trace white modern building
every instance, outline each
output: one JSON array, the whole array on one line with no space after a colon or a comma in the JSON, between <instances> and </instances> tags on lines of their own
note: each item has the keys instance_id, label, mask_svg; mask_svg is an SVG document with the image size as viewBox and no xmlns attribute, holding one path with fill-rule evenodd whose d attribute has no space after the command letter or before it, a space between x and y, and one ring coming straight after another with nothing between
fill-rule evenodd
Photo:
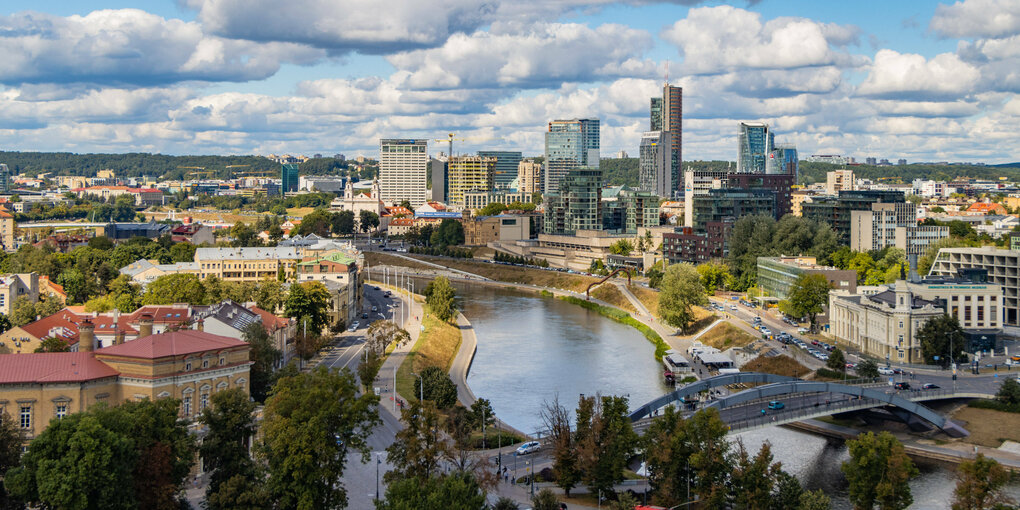
<instances>
[{"instance_id":1,"label":"white modern building","mask_svg":"<svg viewBox=\"0 0 1020 510\"><path fill-rule=\"evenodd\" d=\"M427 139L380 139L379 177L382 201L388 204L398 204L404 200L408 200L412 207L417 207L425 203L427 198L427 175L429 158L427 152Z\"/></svg>"},{"instance_id":2,"label":"white modern building","mask_svg":"<svg viewBox=\"0 0 1020 510\"><path fill-rule=\"evenodd\" d=\"M962 270L978 269L987 271L987 281L1002 287L1001 311L1003 325L1008 328L1020 328L1020 251L988 247L978 248L943 248L939 252L929 274L933 276L955 276Z\"/></svg>"},{"instance_id":3,"label":"white modern building","mask_svg":"<svg viewBox=\"0 0 1020 510\"><path fill-rule=\"evenodd\" d=\"M873 203L869 211L851 211L851 230L850 249L863 252L882 249L891 246L902 249L908 254L922 255L932 243L949 236L949 226L919 226L916 219L916 206L908 201L900 203Z\"/></svg>"}]
</instances>

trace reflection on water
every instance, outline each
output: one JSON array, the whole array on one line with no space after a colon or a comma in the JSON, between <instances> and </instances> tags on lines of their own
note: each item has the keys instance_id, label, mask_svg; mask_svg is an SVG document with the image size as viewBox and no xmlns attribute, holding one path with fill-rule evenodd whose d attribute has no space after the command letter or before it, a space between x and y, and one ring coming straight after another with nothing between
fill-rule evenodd
<instances>
[{"instance_id":1,"label":"reflection on water","mask_svg":"<svg viewBox=\"0 0 1020 510\"><path fill-rule=\"evenodd\" d=\"M633 407L658 396L668 389L662 382L660 365L653 359L653 346L637 331L560 300L544 298L532 293L454 282L463 312L474 326L478 339L478 349L467 381L478 397L489 399L499 417L516 428L527 431L539 430L542 426L538 415L543 403L557 395L569 410L575 408L578 393L628 394ZM735 434L754 453L765 440L771 441L774 457L808 489L822 489L832 497L835 510L852 508L846 497L847 485L839 466L850 457L843 442L780 427ZM911 509L933 510L949 508L955 483L955 468L940 463L916 461L921 474L910 483L914 501ZM1009 494L1020 501L1020 483L1013 482Z\"/></svg>"}]
</instances>

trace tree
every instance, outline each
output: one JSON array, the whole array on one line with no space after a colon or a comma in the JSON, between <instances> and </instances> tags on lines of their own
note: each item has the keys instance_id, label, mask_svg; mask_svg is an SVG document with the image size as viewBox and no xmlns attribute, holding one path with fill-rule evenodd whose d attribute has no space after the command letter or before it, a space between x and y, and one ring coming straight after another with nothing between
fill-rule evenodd
<instances>
[{"instance_id":1,"label":"tree","mask_svg":"<svg viewBox=\"0 0 1020 510\"><path fill-rule=\"evenodd\" d=\"M146 291L142 298L143 304L169 304L178 303L201 304L205 303L205 290L197 274L181 273L162 275L147 285Z\"/></svg>"},{"instance_id":2,"label":"tree","mask_svg":"<svg viewBox=\"0 0 1020 510\"><path fill-rule=\"evenodd\" d=\"M507 210L507 206L501 203L497 202L493 202L480 209L476 211L475 216L494 216L499 214Z\"/></svg>"},{"instance_id":3,"label":"tree","mask_svg":"<svg viewBox=\"0 0 1020 510\"><path fill-rule=\"evenodd\" d=\"M415 380L414 387L415 396L422 394L422 385L424 382L424 400L431 401L440 409L447 409L454 406L457 400L457 389L447 373L441 368L434 366L430 366L424 368Z\"/></svg>"},{"instance_id":4,"label":"tree","mask_svg":"<svg viewBox=\"0 0 1020 510\"><path fill-rule=\"evenodd\" d=\"M913 501L908 481L919 472L905 452L902 444L893 436L886 431L876 435L870 431L846 442L850 453L850 460L843 463L841 469L849 482L848 497L857 509L871 509L877 503L884 509L897 510L907 508Z\"/></svg>"},{"instance_id":5,"label":"tree","mask_svg":"<svg viewBox=\"0 0 1020 510\"><path fill-rule=\"evenodd\" d=\"M798 510L828 510L831 506L831 500L828 495L825 494L823 490L819 489L814 491L806 491L801 494L799 498L799 503Z\"/></svg>"},{"instance_id":6,"label":"tree","mask_svg":"<svg viewBox=\"0 0 1020 510\"><path fill-rule=\"evenodd\" d=\"M1004 486L1010 479L1010 473L994 459L988 458L979 453L974 460L962 462L957 468L957 484L954 491L953 510L982 510L988 508L997 508L1015 505L1014 501L1003 492Z\"/></svg>"},{"instance_id":7,"label":"tree","mask_svg":"<svg viewBox=\"0 0 1020 510\"><path fill-rule=\"evenodd\" d=\"M250 369L250 387L251 397L258 402L263 402L268 395L272 383L273 373L276 367L276 363L281 359L282 354L275 346L272 339L261 322L256 322L244 327L242 339L251 346L250 353L250 359L253 363Z\"/></svg>"},{"instance_id":8,"label":"tree","mask_svg":"<svg viewBox=\"0 0 1020 510\"><path fill-rule=\"evenodd\" d=\"M660 284L659 307L660 314L667 324L680 329L685 332L695 320L693 307L707 304L707 300L700 276L693 265L685 263L671 265L667 268Z\"/></svg>"},{"instance_id":9,"label":"tree","mask_svg":"<svg viewBox=\"0 0 1020 510\"><path fill-rule=\"evenodd\" d=\"M627 239L621 239L613 243L609 248L610 252L614 254L625 256L629 256L634 249L633 244Z\"/></svg>"},{"instance_id":10,"label":"tree","mask_svg":"<svg viewBox=\"0 0 1020 510\"><path fill-rule=\"evenodd\" d=\"M387 460L394 468L384 476L388 483L404 479L426 480L439 472L439 461L449 453L449 447L439 436L440 421L439 414L434 404L412 400L401 412L401 420L407 425L396 434L394 442L387 449Z\"/></svg>"},{"instance_id":11,"label":"tree","mask_svg":"<svg viewBox=\"0 0 1020 510\"><path fill-rule=\"evenodd\" d=\"M21 458L21 449L24 438L21 430L9 413L0 413L0 475L19 465ZM23 508L23 505L16 504L8 494L7 490L0 482L0 509L11 510L18 508Z\"/></svg>"},{"instance_id":12,"label":"tree","mask_svg":"<svg viewBox=\"0 0 1020 510\"><path fill-rule=\"evenodd\" d=\"M957 318L946 314L941 316L930 319L919 329L915 335L921 347L921 354L926 364L937 364L947 368L953 359L960 359L964 357L965 341L962 329ZM936 355L939 359L935 359Z\"/></svg>"},{"instance_id":13,"label":"tree","mask_svg":"<svg viewBox=\"0 0 1020 510\"><path fill-rule=\"evenodd\" d=\"M578 455L570 422L570 413L565 407L561 405L557 394L552 402L546 401L543 405L541 416L542 420L549 433L549 443L552 447L553 467L552 467L557 486L564 490L565 494L569 497L571 491L580 482L582 470L579 464Z\"/></svg>"},{"instance_id":14,"label":"tree","mask_svg":"<svg viewBox=\"0 0 1020 510\"><path fill-rule=\"evenodd\" d=\"M447 218L442 221L437 229L431 234L430 245L444 247L454 245L460 245L464 244L465 240L464 228L460 221L451 218Z\"/></svg>"},{"instance_id":15,"label":"tree","mask_svg":"<svg viewBox=\"0 0 1020 510\"><path fill-rule=\"evenodd\" d=\"M194 257L197 247L193 244L189 242L179 242L170 247L170 254L174 262L190 262L194 261Z\"/></svg>"},{"instance_id":16,"label":"tree","mask_svg":"<svg viewBox=\"0 0 1020 510\"><path fill-rule=\"evenodd\" d=\"M318 208L303 217L300 224L296 229L296 233L301 236L312 234L322 237L329 237L333 219L333 215L324 208Z\"/></svg>"},{"instance_id":17,"label":"tree","mask_svg":"<svg viewBox=\"0 0 1020 510\"><path fill-rule=\"evenodd\" d=\"M533 510L559 510L560 508L559 502L553 492L547 488L543 488L532 499L532 504Z\"/></svg>"},{"instance_id":18,"label":"tree","mask_svg":"<svg viewBox=\"0 0 1020 510\"><path fill-rule=\"evenodd\" d=\"M383 354L390 344L394 344L397 348L410 341L410 334L395 323L388 320L380 319L371 324L366 334L366 349L378 356Z\"/></svg>"},{"instance_id":19,"label":"tree","mask_svg":"<svg viewBox=\"0 0 1020 510\"><path fill-rule=\"evenodd\" d=\"M835 347L829 355L829 358L826 363L827 368L840 372L845 372L846 368L846 359L844 353L839 347Z\"/></svg>"},{"instance_id":20,"label":"tree","mask_svg":"<svg viewBox=\"0 0 1020 510\"><path fill-rule=\"evenodd\" d=\"M480 486L476 478L470 472L458 471L439 477L431 477L424 480L409 478L392 482L387 486L385 498L376 504L376 510L408 510L431 509L470 510L486 510L486 494Z\"/></svg>"},{"instance_id":21,"label":"tree","mask_svg":"<svg viewBox=\"0 0 1020 510\"><path fill-rule=\"evenodd\" d=\"M323 283L316 281L292 284L284 305L284 312L287 317L299 319L298 328L306 328L318 335L328 323L328 312L330 300L330 294Z\"/></svg>"},{"instance_id":22,"label":"tree","mask_svg":"<svg viewBox=\"0 0 1020 510\"><path fill-rule=\"evenodd\" d=\"M701 279L702 284L706 292L710 295L714 294L716 290L724 288L725 283L730 276L728 267L724 264L717 262L708 262L697 265L696 269Z\"/></svg>"},{"instance_id":23,"label":"tree","mask_svg":"<svg viewBox=\"0 0 1020 510\"><path fill-rule=\"evenodd\" d=\"M443 276L439 276L429 282L424 292L429 311L442 321L449 321L454 317L456 310L455 292L449 280Z\"/></svg>"},{"instance_id":24,"label":"tree","mask_svg":"<svg viewBox=\"0 0 1020 510\"><path fill-rule=\"evenodd\" d=\"M282 283L275 279L267 278L258 284L255 294L255 301L257 306L271 313L275 313L278 308L285 302L285 294Z\"/></svg>"},{"instance_id":25,"label":"tree","mask_svg":"<svg viewBox=\"0 0 1020 510\"><path fill-rule=\"evenodd\" d=\"M22 326L35 321L37 316L35 303L30 300L27 296L19 296L14 302L12 306L12 311L10 319L14 326Z\"/></svg>"},{"instance_id":26,"label":"tree","mask_svg":"<svg viewBox=\"0 0 1020 510\"><path fill-rule=\"evenodd\" d=\"M207 492L206 499L207 508L211 510L269 510L273 507L264 483L239 474L231 477L221 484L216 492L212 493Z\"/></svg>"},{"instance_id":27,"label":"tree","mask_svg":"<svg viewBox=\"0 0 1020 510\"><path fill-rule=\"evenodd\" d=\"M737 450L734 463L729 482L732 500L735 508L770 510L774 503L780 503L776 500L778 493L778 484L781 478L786 483L797 480L791 476L781 476L783 472L780 463L774 463L769 441L764 442L756 455L752 458L745 448L742 442L738 440ZM792 508L789 504L792 494L785 494L781 505L775 508ZM787 486L786 493L797 492ZM796 490L800 489L798 483ZM799 499L799 493L795 496Z\"/></svg>"},{"instance_id":28,"label":"tree","mask_svg":"<svg viewBox=\"0 0 1020 510\"><path fill-rule=\"evenodd\" d=\"M278 507L306 510L347 506L347 491L339 481L342 477L349 453L361 452L363 462L367 461L370 450L366 441L373 428L380 423L377 412L378 397L370 393L359 395L353 374L348 371L331 372L323 365L309 372L292 374L278 379L266 404L263 423L264 440L262 447L269 475L267 490Z\"/></svg>"},{"instance_id":29,"label":"tree","mask_svg":"<svg viewBox=\"0 0 1020 510\"><path fill-rule=\"evenodd\" d=\"M39 346L33 351L37 353L62 352L70 352L70 347L66 340L56 337L46 337L41 341Z\"/></svg>"},{"instance_id":30,"label":"tree","mask_svg":"<svg viewBox=\"0 0 1020 510\"><path fill-rule=\"evenodd\" d=\"M656 502L664 506L674 506L687 501L688 480L691 492L706 502L707 508L715 508L723 506L727 498L727 479L732 470L729 458L730 443L726 439L729 427L721 420L718 410L712 408L697 412L687 420L683 419L682 413L671 406L666 408L660 416L653 420L643 439L647 456L646 460L649 472L649 480Z\"/></svg>"},{"instance_id":31,"label":"tree","mask_svg":"<svg viewBox=\"0 0 1020 510\"><path fill-rule=\"evenodd\" d=\"M815 273L801 275L790 289L787 300L789 304L787 309L791 311L793 316L800 317L808 316L810 328L813 332L816 327L816 316L824 311L824 306L828 303L830 284L824 275Z\"/></svg>"},{"instance_id":32,"label":"tree","mask_svg":"<svg viewBox=\"0 0 1020 510\"><path fill-rule=\"evenodd\" d=\"M240 476L246 484L242 484L240 479L233 481L227 491L234 492L240 486L252 487L260 485L262 477L256 464L249 455L249 441L257 431L254 417L255 405L242 390L236 388L212 394L212 406L203 409L200 421L208 429L201 445L200 452L204 462L205 470L211 474L206 494L209 499L225 500L219 493L225 484L235 477ZM211 510L219 510L219 505L210 505Z\"/></svg>"},{"instance_id":33,"label":"tree","mask_svg":"<svg viewBox=\"0 0 1020 510\"><path fill-rule=\"evenodd\" d=\"M519 505L513 500L509 498L505 497L500 497L492 507L492 510L520 510Z\"/></svg>"},{"instance_id":34,"label":"tree","mask_svg":"<svg viewBox=\"0 0 1020 510\"><path fill-rule=\"evenodd\" d=\"M366 391L370 389L384 361L384 359L377 353L370 350L366 352L365 359L357 366L357 373L361 384Z\"/></svg>"},{"instance_id":35,"label":"tree","mask_svg":"<svg viewBox=\"0 0 1020 510\"><path fill-rule=\"evenodd\" d=\"M730 235L729 265L734 275L733 290L742 291L756 283L757 267L757 257L762 256L770 256L776 253L772 246L776 224L775 220L770 216L760 215L756 216L743 216L735 222Z\"/></svg>"},{"instance_id":36,"label":"tree","mask_svg":"<svg viewBox=\"0 0 1020 510\"><path fill-rule=\"evenodd\" d=\"M57 279L57 283L63 286L67 294L69 301L73 303L82 303L87 300L88 290L88 284L83 274L76 268L70 268L63 271Z\"/></svg>"},{"instance_id":37,"label":"tree","mask_svg":"<svg viewBox=\"0 0 1020 510\"><path fill-rule=\"evenodd\" d=\"M330 224L330 228L333 235L340 236L348 236L354 233L355 225L355 218L354 211L341 211L333 214Z\"/></svg>"},{"instance_id":38,"label":"tree","mask_svg":"<svg viewBox=\"0 0 1020 510\"><path fill-rule=\"evenodd\" d=\"M359 227L362 232L370 232L376 229L380 225L379 215L374 212L366 210L362 210L359 215Z\"/></svg>"},{"instance_id":39,"label":"tree","mask_svg":"<svg viewBox=\"0 0 1020 510\"><path fill-rule=\"evenodd\" d=\"M576 443L578 450L579 465L585 466L582 478L591 493L613 494L615 485L623 481L626 465L638 442L638 438L632 428L628 413L627 398L614 396L589 396L580 398L576 414Z\"/></svg>"},{"instance_id":40,"label":"tree","mask_svg":"<svg viewBox=\"0 0 1020 510\"><path fill-rule=\"evenodd\" d=\"M996 400L1007 405L1020 405L1020 383L1014 378L1010 377L1005 379L996 394Z\"/></svg>"},{"instance_id":41,"label":"tree","mask_svg":"<svg viewBox=\"0 0 1020 510\"><path fill-rule=\"evenodd\" d=\"M493 426L496 420L493 409L489 400L482 398L477 398L470 407L469 414L471 424L474 429L478 429L483 427L489 428Z\"/></svg>"},{"instance_id":42,"label":"tree","mask_svg":"<svg viewBox=\"0 0 1020 510\"><path fill-rule=\"evenodd\" d=\"M879 376L878 365L873 360L867 359L862 359L857 365L856 370L859 377L866 378L876 378Z\"/></svg>"}]
</instances>

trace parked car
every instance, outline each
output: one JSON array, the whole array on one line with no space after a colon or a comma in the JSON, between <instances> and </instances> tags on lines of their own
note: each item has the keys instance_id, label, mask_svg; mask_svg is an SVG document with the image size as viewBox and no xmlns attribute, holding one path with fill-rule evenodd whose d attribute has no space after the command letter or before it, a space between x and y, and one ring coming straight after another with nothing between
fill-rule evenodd
<instances>
[{"instance_id":1,"label":"parked car","mask_svg":"<svg viewBox=\"0 0 1020 510\"><path fill-rule=\"evenodd\" d=\"M537 441L531 441L523 444L517 448L516 453L518 455L525 455L530 454L536 452L540 450L540 443Z\"/></svg>"},{"instance_id":2,"label":"parked car","mask_svg":"<svg viewBox=\"0 0 1020 510\"><path fill-rule=\"evenodd\" d=\"M939 389L940 387L939 385L932 383L927 383L923 384L922 389Z\"/></svg>"},{"instance_id":3,"label":"parked car","mask_svg":"<svg viewBox=\"0 0 1020 510\"><path fill-rule=\"evenodd\" d=\"M799 328L798 329L798 333L801 334L807 334L808 332L807 328L801 327Z\"/></svg>"},{"instance_id":4,"label":"parked car","mask_svg":"<svg viewBox=\"0 0 1020 510\"><path fill-rule=\"evenodd\" d=\"M786 406L783 402L774 400L768 403L768 408L774 410L778 410L782 409Z\"/></svg>"},{"instance_id":5,"label":"parked car","mask_svg":"<svg viewBox=\"0 0 1020 510\"><path fill-rule=\"evenodd\" d=\"M891 369L886 367L879 367L877 372L881 375L893 375L894 373L895 372Z\"/></svg>"}]
</instances>

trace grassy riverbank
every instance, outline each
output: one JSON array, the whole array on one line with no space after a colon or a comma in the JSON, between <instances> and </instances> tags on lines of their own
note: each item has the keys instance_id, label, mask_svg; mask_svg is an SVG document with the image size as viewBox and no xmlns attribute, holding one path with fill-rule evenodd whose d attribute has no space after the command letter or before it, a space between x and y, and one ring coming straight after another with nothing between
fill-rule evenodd
<instances>
[{"instance_id":1,"label":"grassy riverbank","mask_svg":"<svg viewBox=\"0 0 1020 510\"><path fill-rule=\"evenodd\" d=\"M516 283L570 290L583 293L589 284L599 281L596 278L554 271L544 270L459 259L454 259L416 255L409 255L409 257L482 276L494 280L511 283ZM370 264L386 264L409 267L435 269L435 268L416 263L402 258L380 253L366 252Z\"/></svg>"},{"instance_id":2,"label":"grassy riverbank","mask_svg":"<svg viewBox=\"0 0 1020 510\"><path fill-rule=\"evenodd\" d=\"M614 283L606 282L591 292L592 297L636 314L637 311L633 305Z\"/></svg>"},{"instance_id":3,"label":"grassy riverbank","mask_svg":"<svg viewBox=\"0 0 1020 510\"><path fill-rule=\"evenodd\" d=\"M596 312L603 316L623 324L633 327L642 333L655 347L655 359L660 359L670 347L666 343L653 329L630 316L627 312L618 309L605 306L571 296L559 296L560 299Z\"/></svg>"},{"instance_id":4,"label":"grassy riverbank","mask_svg":"<svg viewBox=\"0 0 1020 510\"><path fill-rule=\"evenodd\" d=\"M430 314L425 317L423 324L425 329L398 369L396 385L398 393L408 400L415 399L414 384L416 378L412 373L418 373L426 367L431 366L436 366L448 371L459 349L462 338L460 330L456 325L441 321Z\"/></svg>"},{"instance_id":5,"label":"grassy riverbank","mask_svg":"<svg viewBox=\"0 0 1020 510\"><path fill-rule=\"evenodd\" d=\"M698 338L698 341L708 346L723 350L735 347L743 347L754 342L757 339L751 335L727 322L722 322ZM716 320L712 315L712 323Z\"/></svg>"}]
</instances>

